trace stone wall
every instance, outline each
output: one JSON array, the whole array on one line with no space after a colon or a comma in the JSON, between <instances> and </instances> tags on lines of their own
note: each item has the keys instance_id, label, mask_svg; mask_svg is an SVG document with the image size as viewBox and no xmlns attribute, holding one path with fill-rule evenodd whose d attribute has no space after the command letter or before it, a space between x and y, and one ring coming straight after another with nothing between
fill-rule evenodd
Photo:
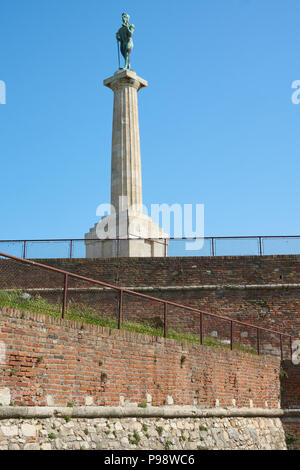
<instances>
[{"instance_id":1,"label":"stone wall","mask_svg":"<svg viewBox=\"0 0 300 470\"><path fill-rule=\"evenodd\" d=\"M139 417L72 417L69 412L65 409L66 416L62 417L63 411L57 416L38 418L4 418L0 419L0 450L60 450L64 449L75 450L85 449L128 450L253 450L285 450L286 446L284 430L279 417L231 416L229 411L225 417L209 416L205 417L205 413L210 414L208 410L203 410L203 417L190 417L180 416L180 409L176 412L179 417L168 418L163 416L166 410L161 409L161 417ZM84 416L84 409L80 415ZM22 415L26 415L25 409Z\"/></svg>"},{"instance_id":2,"label":"stone wall","mask_svg":"<svg viewBox=\"0 0 300 470\"><path fill-rule=\"evenodd\" d=\"M0 389L3 404L26 405L65 405L69 403L79 405L117 405L131 402L141 404L163 405L167 404L184 405L196 405L204 407L223 406L278 408L280 398L280 361L277 357L255 355L238 351L232 351L216 347L210 347L167 339L63 320L40 314L16 311L9 308L0 308L0 339L2 350L0 365Z\"/></svg>"}]
</instances>

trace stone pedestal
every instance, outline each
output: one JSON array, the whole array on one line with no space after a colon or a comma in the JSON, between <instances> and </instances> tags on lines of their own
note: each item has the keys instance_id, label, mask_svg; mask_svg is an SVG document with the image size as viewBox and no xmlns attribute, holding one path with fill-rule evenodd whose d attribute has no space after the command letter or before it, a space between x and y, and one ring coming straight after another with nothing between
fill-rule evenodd
<instances>
[{"instance_id":1,"label":"stone pedestal","mask_svg":"<svg viewBox=\"0 0 300 470\"><path fill-rule=\"evenodd\" d=\"M113 208L112 213L105 217L86 234L86 257L145 256L167 256L167 242L163 240L169 237L150 217L143 214L142 203L142 181L137 92L148 85L145 80L137 76L135 71L121 69L102 83L114 92L111 167L111 204ZM110 231L109 239L103 240L105 226L112 227L115 223L115 230Z\"/></svg>"}]
</instances>

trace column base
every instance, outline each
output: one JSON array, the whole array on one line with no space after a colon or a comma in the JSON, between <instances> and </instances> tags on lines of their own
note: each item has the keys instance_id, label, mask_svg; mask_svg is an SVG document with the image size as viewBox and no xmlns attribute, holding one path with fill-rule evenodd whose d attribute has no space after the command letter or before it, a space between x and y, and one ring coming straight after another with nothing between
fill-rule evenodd
<instances>
[{"instance_id":1,"label":"column base","mask_svg":"<svg viewBox=\"0 0 300 470\"><path fill-rule=\"evenodd\" d=\"M103 258L126 257L166 257L168 254L169 235L164 232L150 217L143 214L132 214L127 211L123 211L118 216L110 215L102 218L100 222L94 225L89 232L85 234L86 258Z\"/></svg>"}]
</instances>

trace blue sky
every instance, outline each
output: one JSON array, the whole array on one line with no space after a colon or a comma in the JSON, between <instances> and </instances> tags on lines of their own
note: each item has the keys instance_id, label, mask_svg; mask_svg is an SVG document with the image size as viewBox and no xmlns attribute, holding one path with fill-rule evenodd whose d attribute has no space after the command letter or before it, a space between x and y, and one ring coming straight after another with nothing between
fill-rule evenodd
<instances>
[{"instance_id":1,"label":"blue sky","mask_svg":"<svg viewBox=\"0 0 300 470\"><path fill-rule=\"evenodd\" d=\"M292 105L292 81L300 79L299 0L217 0L157 1L43 0L2 0L0 8L0 80L5 81L7 89L7 105L0 105L0 160L2 177L0 187L1 214L0 239L47 238L81 238L97 220L96 208L101 203L110 201L110 159L113 93L102 85L103 80L113 74L118 67L115 33L121 24L121 12L128 11L135 26L132 68L150 84L139 93L139 101L144 203L148 206L152 203L205 204L205 232L206 236L273 234L300 234L299 209L299 149L300 105Z\"/></svg>"}]
</instances>

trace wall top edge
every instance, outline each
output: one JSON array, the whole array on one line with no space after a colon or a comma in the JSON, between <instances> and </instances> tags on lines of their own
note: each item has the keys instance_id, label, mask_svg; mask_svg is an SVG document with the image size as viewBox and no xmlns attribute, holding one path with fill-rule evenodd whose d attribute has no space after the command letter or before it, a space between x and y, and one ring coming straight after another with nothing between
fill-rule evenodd
<instances>
[{"instance_id":1,"label":"wall top edge","mask_svg":"<svg viewBox=\"0 0 300 470\"><path fill-rule=\"evenodd\" d=\"M62 418L68 416L74 418L103 418L101 417L120 418L136 417L147 418L155 417L162 418L193 418L218 417L222 418L231 417L300 417L300 409L283 409L279 408L275 409L261 408L202 408L194 406L149 406L146 408L140 408L135 405L128 405L124 407L112 406L74 406L73 408L67 407L46 407L32 406L0 406L0 419L21 418L49 418L53 417Z\"/></svg>"}]
</instances>

